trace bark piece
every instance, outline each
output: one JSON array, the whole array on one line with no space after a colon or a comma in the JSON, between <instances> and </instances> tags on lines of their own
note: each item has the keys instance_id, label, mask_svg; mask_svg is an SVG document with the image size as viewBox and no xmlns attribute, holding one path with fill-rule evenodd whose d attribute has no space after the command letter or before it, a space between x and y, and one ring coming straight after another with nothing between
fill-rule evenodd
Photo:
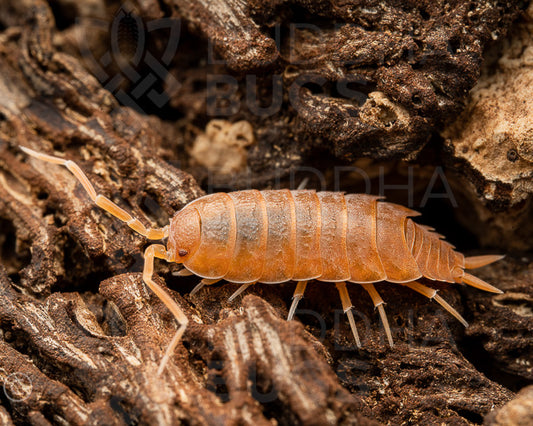
<instances>
[{"instance_id":1,"label":"bark piece","mask_svg":"<svg viewBox=\"0 0 533 426\"><path fill-rule=\"evenodd\" d=\"M462 108L467 93L477 80L484 50L494 39L502 37L519 12L520 4L482 1L425 1L408 6L395 2L332 2L231 0L216 2L181 0L166 0L160 6L155 2L133 2L130 10L141 24L130 36L135 48L136 31L159 48L147 49L158 62L143 60L136 69L140 75L155 78L168 94L169 104L151 106L156 113L173 114L180 112L202 132L209 119L223 118L233 122L244 119L252 124L258 144L249 151L248 162L252 173L214 175L216 183L241 188L271 182L327 149L338 159L353 160L361 156L383 159L398 158L413 159L428 141L432 133L457 117ZM88 62L103 67L100 58L112 53L109 48L116 41L111 33L96 38L98 30L89 19L81 20L59 35L69 52L77 52L80 46L71 34L80 34ZM140 105L133 96L143 78L132 79L116 59L100 81L124 101ZM172 23L181 29L171 42L149 28ZM173 61L164 61L164 52L169 49L176 51ZM107 27L111 27L123 14L107 17ZM119 87L107 84L118 77L127 82ZM192 146L196 134L193 130L184 142Z\"/></svg>"},{"instance_id":2,"label":"bark piece","mask_svg":"<svg viewBox=\"0 0 533 426\"><path fill-rule=\"evenodd\" d=\"M412 8L378 2L333 4L329 2L277 1L268 2L246 1L227 1L208 6L197 2L175 0L168 3L175 7L177 16L184 18L209 39L228 67L242 72L267 71L272 78L263 78L256 89L257 96L278 100L279 95L272 95L276 73L283 77L283 92L287 98L280 107L286 115L295 116L298 132L317 137L341 159L365 155L375 158L408 157L419 150L427 141L432 128L446 122L460 110L464 95L475 82L479 71L483 46L493 37L500 37L517 12L515 8L483 2L423 2ZM239 99L247 99L254 86L246 88L247 80L242 79L231 103L242 106L236 109L246 114L246 106Z\"/></svg>"},{"instance_id":3,"label":"bark piece","mask_svg":"<svg viewBox=\"0 0 533 426\"><path fill-rule=\"evenodd\" d=\"M447 140L447 145L452 151L456 162L461 164L464 171L469 174L477 189L487 203L491 202L503 207L511 207L530 199L533 192L533 129L531 125L533 118L533 107L530 101L533 97L533 68L531 64L533 60L533 6L529 6L522 21L512 30L502 47L502 53L495 64L489 61L484 74L470 93L467 107L455 123L447 128L443 135Z\"/></svg>"},{"instance_id":4,"label":"bark piece","mask_svg":"<svg viewBox=\"0 0 533 426\"><path fill-rule=\"evenodd\" d=\"M533 15L533 7L530 5L523 18L513 29L507 38L489 55L480 79L471 92L465 110L453 124L446 128L442 134L446 141L445 159L449 167L462 175L457 186L458 191L463 193L473 207L472 212L462 212L460 220L471 228L484 245L520 250L531 250L533 238L533 225L531 219L533 211L533 129L531 125L533 118L533 108L530 100L533 96L533 70L532 66L533 26L531 22ZM516 234L516 229L520 229L520 238ZM469 182L468 186L464 184L465 177ZM490 222L490 231L486 231Z\"/></svg>"},{"instance_id":5,"label":"bark piece","mask_svg":"<svg viewBox=\"0 0 533 426\"><path fill-rule=\"evenodd\" d=\"M506 293L493 297L487 297L487 294L467 294L467 309L476 319L466 331L467 341L470 348L477 347L476 352L481 348L483 355L479 362L478 367L488 375L493 371L498 371L501 377L498 379L513 390L517 390L533 381L533 337L531 333L533 326L533 276L531 259L525 258L496 263L480 271L476 275L501 289Z\"/></svg>"},{"instance_id":6,"label":"bark piece","mask_svg":"<svg viewBox=\"0 0 533 426\"><path fill-rule=\"evenodd\" d=\"M11 287L6 275L1 273L2 293L0 316L4 329L10 329L10 343L2 342L2 383L9 383L9 378L19 373L28 380L29 388L26 394L11 394L11 408L16 419L28 419L31 413L39 413L51 423L55 415L72 424L121 424L135 422L142 424L174 424L183 420L195 424L270 424L272 418L291 420L307 424L377 424L359 416L357 400L337 382L336 377L322 358L311 347L300 324L284 322L261 298L248 296L244 299L241 309L213 323L191 308L183 298L174 294L193 322L164 373L158 378L156 371L169 338L176 327L169 312L154 295L148 293L139 273L118 275L101 283L100 292L112 306L105 317L100 317L105 301L89 305L76 293L55 293L42 302L17 293ZM114 323L124 323L117 328L107 328L112 321L109 315L115 315ZM30 354L32 363L20 352Z\"/></svg>"},{"instance_id":7,"label":"bark piece","mask_svg":"<svg viewBox=\"0 0 533 426\"><path fill-rule=\"evenodd\" d=\"M369 297L360 288L349 287L352 299L356 305L356 323L362 337L363 348L359 351L355 350L349 327L341 321L338 332L327 339L334 361L334 367L342 383L356 395L363 399L362 413L385 423L398 424L406 423L429 424L441 422L455 424L482 423L484 416L513 398L514 394L503 386L487 378L479 371L480 365L475 362L481 356L478 350L473 353L463 349L465 331L463 326L435 303L409 289L389 284L376 284L377 288L386 303L386 310L395 343L394 348L387 348L385 332L379 321L378 311L374 311ZM440 289L439 294L472 323L476 321L468 316L476 313L461 309L461 295L456 287L427 281L425 285ZM309 304L312 295L308 289L302 309L310 309ZM480 291L473 289L464 289L474 297L480 296Z\"/></svg>"},{"instance_id":8,"label":"bark piece","mask_svg":"<svg viewBox=\"0 0 533 426\"><path fill-rule=\"evenodd\" d=\"M1 253L11 265L10 272L17 285L29 292L47 294L55 280L80 282L93 271L91 263L103 259L112 270L122 272L132 265L143 241L127 232L123 233L126 227L95 207L68 170L38 161L31 160L20 151L19 146L26 146L43 152L64 154L83 168L99 192L115 200L151 226L165 226L170 216L187 202L203 193L189 175L176 169L154 155L162 144L158 128L165 125L157 118L145 119L130 109L119 106L114 98L72 57L55 51L50 42L53 22L50 11L42 2L35 2L34 22L4 35L0 50L0 110L4 117L0 124L0 183L0 214L5 224L16 236L15 253ZM94 215L103 218L98 227L93 220Z\"/></svg>"}]
</instances>

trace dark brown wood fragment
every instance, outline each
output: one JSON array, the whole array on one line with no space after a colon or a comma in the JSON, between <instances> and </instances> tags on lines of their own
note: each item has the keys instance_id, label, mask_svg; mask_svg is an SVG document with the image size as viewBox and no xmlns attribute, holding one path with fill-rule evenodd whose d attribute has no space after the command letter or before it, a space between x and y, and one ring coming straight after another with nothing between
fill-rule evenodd
<instances>
[{"instance_id":1,"label":"dark brown wood fragment","mask_svg":"<svg viewBox=\"0 0 533 426\"><path fill-rule=\"evenodd\" d=\"M477 367L490 377L498 377L499 381L515 391L533 382L533 262L529 255L491 265L483 270L478 274L482 279L495 283L505 292L494 297L487 297L487 294L467 294L466 307L476 320L466 331L465 339L471 347L484 354Z\"/></svg>"},{"instance_id":2,"label":"dark brown wood fragment","mask_svg":"<svg viewBox=\"0 0 533 426\"><path fill-rule=\"evenodd\" d=\"M158 125L164 126L159 120L145 119L130 109L119 106L114 98L72 57L55 51L50 43L52 24L49 8L37 2L34 21L6 38L0 49L0 86L5 88L0 106L4 119L0 124L2 183L0 204L3 218L11 223L17 238L16 253L2 253L5 258L20 270L20 276L15 277L18 285L27 291L48 294L54 281L82 281L86 275L107 268L115 272L124 272L133 262L144 241L125 231L127 227L95 207L74 178L66 169L28 159L17 147L24 146L51 153L56 149L81 165L99 192L111 198L143 220L147 226L164 226L173 212L203 193L190 176L174 168L156 156L161 137L158 132ZM91 216L102 218L97 226ZM95 262L107 264L103 267L90 264ZM82 259L88 263L86 268L80 266Z\"/></svg>"},{"instance_id":3,"label":"dark brown wood fragment","mask_svg":"<svg viewBox=\"0 0 533 426\"><path fill-rule=\"evenodd\" d=\"M491 40L501 38L519 11L520 4L486 1L425 1L412 3L372 1L361 2L297 1L246 1L230 0L207 3L184 0L166 0L165 4L178 19L209 40L208 51L212 55L206 69L215 76L224 74L224 70L212 66L218 58L212 56L216 51L228 69L236 72L236 92L229 102L237 106L230 116L245 117L262 129L275 125L277 132L286 136L296 128L298 136L296 143L301 145L304 152L318 140L321 147L325 145L339 158L350 159L363 155L374 158L411 157L426 143L433 129L453 119L462 108L466 93L475 83L480 71L483 49ZM283 98L281 105L271 116L263 117L254 113L254 105L247 104L251 89L247 73L262 74L252 87L261 104L275 104ZM276 95L274 80L282 76L283 92ZM294 125L286 130L278 121L289 116ZM179 97L185 93L179 92L173 102L181 108ZM292 155L296 154L288 145L281 148ZM147 8L139 1L138 6L142 14Z\"/></svg>"},{"instance_id":4,"label":"dark brown wood fragment","mask_svg":"<svg viewBox=\"0 0 533 426\"><path fill-rule=\"evenodd\" d=\"M468 339L462 326L434 303L406 288L389 284L377 284L376 287L386 302L386 310L395 341L394 348L387 348L385 334L379 322L379 314L373 310L367 294L357 288L350 289L352 299L357 305L356 312L357 326L362 336L363 351L356 351L348 327L341 322L339 335L332 334L327 343L334 357L334 368L343 384L356 395L363 399L362 413L386 423L395 424L409 423L428 424L443 422L447 424L457 424L482 423L484 416L510 400L514 394L508 389L480 373L479 359L481 355L478 346L474 346L474 352L468 351ZM457 288L425 281L426 285L440 289L439 294L462 313L471 324L477 321L475 311L461 311L461 297ZM311 298L327 297L310 291L306 295L305 309L318 309L318 302L312 302ZM464 293L473 298L484 296L479 290L465 288ZM334 293L328 302L334 304Z\"/></svg>"},{"instance_id":5,"label":"dark brown wood fragment","mask_svg":"<svg viewBox=\"0 0 533 426\"><path fill-rule=\"evenodd\" d=\"M215 324L202 323L202 314L193 310L179 294L173 294L194 321L165 372L159 378L156 372L167 342L175 328L170 313L156 297L148 293L139 273L118 275L103 282L100 287L101 293L120 313L127 335L108 335L78 293L54 293L42 302L20 294L12 289L6 274L1 273L2 297L0 307L0 319L10 337L8 342L1 342L2 383L7 383L19 373L29 382L28 394L10 394L10 404L15 418L28 418L32 412L39 412L51 422L56 415L71 424L121 424L133 422L143 424L174 424L179 421L202 424L270 424L270 418L287 418L305 424L375 424L359 416L357 400L337 382L336 377L319 354L313 350L300 323L286 323L263 299L251 296L244 299L241 308ZM272 412L266 411L269 404L275 407Z\"/></svg>"}]
</instances>

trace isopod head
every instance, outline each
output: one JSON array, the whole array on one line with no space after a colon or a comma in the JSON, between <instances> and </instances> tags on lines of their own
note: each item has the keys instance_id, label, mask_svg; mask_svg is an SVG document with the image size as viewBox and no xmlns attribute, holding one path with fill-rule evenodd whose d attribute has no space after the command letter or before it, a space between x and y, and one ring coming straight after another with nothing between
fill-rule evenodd
<instances>
[{"instance_id":1,"label":"isopod head","mask_svg":"<svg viewBox=\"0 0 533 426\"><path fill-rule=\"evenodd\" d=\"M192 257L200 245L201 233L201 221L200 216L195 208L188 208L186 207L175 214L171 221L167 248L173 262L179 263L183 263Z\"/></svg>"}]
</instances>

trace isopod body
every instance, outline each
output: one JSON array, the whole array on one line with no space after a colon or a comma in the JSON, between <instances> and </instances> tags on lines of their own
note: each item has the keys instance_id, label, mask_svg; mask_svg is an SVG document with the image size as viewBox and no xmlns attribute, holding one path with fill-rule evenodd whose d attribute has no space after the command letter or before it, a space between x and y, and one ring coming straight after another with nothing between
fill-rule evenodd
<instances>
[{"instance_id":1,"label":"isopod body","mask_svg":"<svg viewBox=\"0 0 533 426\"><path fill-rule=\"evenodd\" d=\"M440 238L439 234L413 222L409 217L420 214L400 205L379 201L379 197L363 194L345 194L338 192L317 192L309 190L275 190L265 191L249 190L230 193L218 193L205 196L190 203L175 215L170 224L168 250L176 254L175 261L182 263L191 272L204 278L221 279L236 283L279 283L291 280L306 281L313 279L330 282L372 283L385 280L394 283L410 282L422 277L449 282L460 282L465 264L463 255L453 250L453 246Z\"/></svg>"},{"instance_id":2,"label":"isopod body","mask_svg":"<svg viewBox=\"0 0 533 426\"><path fill-rule=\"evenodd\" d=\"M404 285L437 302L466 326L466 322L459 313L438 295L436 290L416 281L421 278L451 283L464 283L490 292L501 293L499 289L464 271L491 263L503 257L495 255L465 257L430 228L414 222L409 218L420 214L400 205L381 201L379 197L363 194L345 194L338 192L317 192L310 190L251 190L207 195L191 202L175 214L169 225L159 229L149 229L105 196L98 194L86 175L74 162L21 147L24 152L41 160L67 167L84 187L92 201L150 240L168 239L167 245L153 244L146 248L143 280L164 303L180 324L159 365L158 374L162 372L186 328L188 320L181 308L169 294L153 280L154 258L184 264L180 275L195 274L204 279L191 293L223 279L241 285L230 300L255 283L275 284L293 280L298 282L288 316L291 320L309 280L335 282L357 346L361 346L354 319L346 282L358 283L367 291L379 313L391 347L393 342L382 300L373 283L383 281Z\"/></svg>"}]
</instances>

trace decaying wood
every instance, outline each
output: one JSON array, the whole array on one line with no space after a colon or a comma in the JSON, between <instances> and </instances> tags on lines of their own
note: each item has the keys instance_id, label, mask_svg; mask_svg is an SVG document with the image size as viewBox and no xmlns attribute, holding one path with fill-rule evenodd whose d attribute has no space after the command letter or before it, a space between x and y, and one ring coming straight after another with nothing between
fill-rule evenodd
<instances>
[{"instance_id":1,"label":"decaying wood","mask_svg":"<svg viewBox=\"0 0 533 426\"><path fill-rule=\"evenodd\" d=\"M336 423L343 420L358 423L356 399L340 386L325 361L311 346L301 324L284 322L267 303L256 297L248 296L237 311L231 310L216 325L202 324L201 314L189 306L186 313L196 321L190 328L173 361L160 378L156 372L167 341L175 327L164 305L146 290L139 273L122 274L103 281L99 290L109 305L96 301L89 305L78 293L56 293L41 301L16 293L3 272L1 314L3 323L9 326L9 343L2 342L2 381L20 371L32 380L30 397L10 403L17 417L30 417L32 412L46 412L45 416L50 420L57 416L72 424L118 424L136 422L143 424L174 424L178 421L186 421L192 424L269 424L265 405L274 403L294 416L294 420L306 424ZM185 300L174 293L181 306L188 306ZM214 387L213 373L218 376L220 387ZM15 349L32 356L32 362Z\"/></svg>"},{"instance_id":2,"label":"decaying wood","mask_svg":"<svg viewBox=\"0 0 533 426\"><path fill-rule=\"evenodd\" d=\"M186 0L165 0L165 4L173 11L173 16L184 18L192 29L209 39L213 50L218 53L228 67L241 73L265 73L267 78L257 79L257 94L269 101L260 102L267 105L281 101L276 92L271 70L278 70L283 76L283 100L280 117L289 117L299 131L299 143L305 153L306 145L314 143L305 136L327 146L339 158L353 158L359 155L366 155L374 158L411 157L426 143L433 128L447 122L458 113L467 92L477 80L484 48L490 40L500 38L518 11L518 3L425 1L416 4L374 1L359 2L230 0L208 3ZM236 99L246 99L246 77L240 82ZM154 8L138 2L138 7L143 13L155 15ZM245 114L249 106L240 101L234 115ZM292 132L293 126L284 129L280 124L277 133ZM262 129L263 118L250 116Z\"/></svg>"},{"instance_id":3,"label":"decaying wood","mask_svg":"<svg viewBox=\"0 0 533 426\"><path fill-rule=\"evenodd\" d=\"M478 199L482 202L472 202L475 208L471 215L461 218L465 222L473 223L473 228L491 223L492 232L475 231L484 244L504 246L516 250L531 250L533 242L533 224L531 220L533 213L533 131L530 126L533 119L533 104L529 101L533 95L533 70L531 66L533 39L533 5L529 5L523 20L514 25L508 37L500 42L491 56L499 59L485 62L479 81L471 92L465 109L458 119L443 132L447 148L451 153L447 156L451 166L467 176L471 184L461 190L470 199ZM521 238L516 238L516 229L520 229Z\"/></svg>"},{"instance_id":4,"label":"decaying wood","mask_svg":"<svg viewBox=\"0 0 533 426\"><path fill-rule=\"evenodd\" d=\"M229 182L242 188L250 183L263 185L276 177L271 170L307 165L317 152L330 151L338 160L352 160L362 155L377 159L414 158L436 129L456 118L479 74L484 50L491 42L502 37L523 6L520 2L474 1L422 1L417 3L387 2L369 0L364 2L227 0L212 2L186 0L132 1L126 9L145 20L145 26L162 18L172 19L182 28L175 58L166 65L169 72L166 78L172 112L183 114L193 126L206 124L206 118L228 118L233 122L244 119L251 123L257 135L257 143L250 148L249 165L252 173L226 174L216 181L221 185ZM109 48L109 38L100 35L90 21L94 16L111 22L113 10L100 0L90 13L82 6L76 9L81 22L67 21L71 26L58 36L63 48L79 56L79 37L97 59ZM161 50L171 45L158 39ZM138 81L129 81L130 88L136 88ZM191 144L194 135L183 137Z\"/></svg>"},{"instance_id":5,"label":"decaying wood","mask_svg":"<svg viewBox=\"0 0 533 426\"><path fill-rule=\"evenodd\" d=\"M87 202L74 177L67 171L37 162L30 167L17 147L21 145L47 151L58 149L84 165L99 191L113 198L130 199L130 204L124 206L140 217L147 217L142 209L149 211L153 220L164 223L173 212L203 193L191 177L160 160L156 154L160 137L157 126L165 127L157 120L146 120L130 109L119 107L116 101L71 57L54 51L49 41L52 22L49 9L43 5L36 13L32 29L30 25L3 37L1 69L2 85L5 89L2 101L2 112L5 118L2 124L2 197L4 217L13 222L17 238L17 254L22 257L30 246L31 263L21 270L20 286L34 293L47 293L56 279L68 281L83 279L84 272L76 269L82 259L89 261L99 259L117 271L127 268L143 243L142 239L123 233L125 228ZM63 256L79 257L72 263L73 269L67 268Z\"/></svg>"},{"instance_id":6,"label":"decaying wood","mask_svg":"<svg viewBox=\"0 0 533 426\"><path fill-rule=\"evenodd\" d=\"M93 205L68 171L26 157L17 147L21 145L51 153L62 153L80 164L99 191L141 219L146 225L161 226L185 203L204 194L193 178L163 159L177 159L175 126L120 105L75 56L60 51L53 40L68 40L68 29L58 35L50 7L42 0L2 1L0 43L0 386L0 423L5 424L291 424L375 424L374 418L384 422L481 422L486 413L510 400L514 393L483 375L466 343L471 337L483 343L491 366L503 363L524 385L532 378L514 366L513 353L530 350L531 317L516 310L516 304L531 303L529 261L508 261L493 267L483 277L497 286L510 268L524 280L504 284L503 288L518 299L487 299L479 306L480 291L442 287L442 295L474 325L481 317L486 325L473 326L467 333L423 298L397 286L383 285L378 288L386 299L397 346L389 350L367 294L355 286L349 289L358 311L358 324L364 332L362 351L355 349L334 288L325 284L310 285L295 322L285 322L293 286L255 286L248 295L232 304L226 300L236 287L228 284L206 288L192 297L188 294L198 280L172 277L175 266L157 263L157 282L168 289L190 319L189 328L163 376L156 377L157 366L177 324L161 302L147 290L141 280L143 239ZM276 119L255 127L263 154L291 125ZM519 337L503 339L506 348L498 347L489 324L495 314L499 325ZM194 128L203 107L190 101L202 97L197 92L183 94L193 112L184 119ZM266 66L264 61L241 61L242 48L226 51L226 57L249 68ZM149 18L163 16L158 2L146 1L140 9ZM218 22L200 29L218 42L224 44ZM106 11L106 2L96 1L79 13ZM247 16L238 21L243 33L255 28ZM193 25L201 7L182 13ZM309 129L300 130L294 138L307 141ZM251 152L249 162L259 161L260 154ZM183 99L174 98L173 105L181 109ZM273 163L265 162L262 171L272 168ZM193 3L183 0L177 10Z\"/></svg>"}]
</instances>

